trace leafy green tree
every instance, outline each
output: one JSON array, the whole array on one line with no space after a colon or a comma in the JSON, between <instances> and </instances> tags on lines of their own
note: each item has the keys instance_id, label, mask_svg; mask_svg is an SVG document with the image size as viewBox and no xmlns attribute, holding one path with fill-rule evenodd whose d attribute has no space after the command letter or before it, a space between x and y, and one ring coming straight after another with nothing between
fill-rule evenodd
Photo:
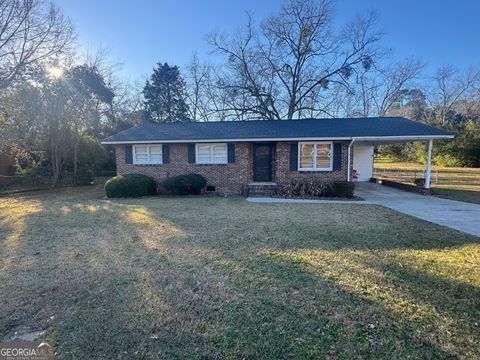
<instances>
[{"instance_id":1,"label":"leafy green tree","mask_svg":"<svg viewBox=\"0 0 480 360\"><path fill-rule=\"evenodd\" d=\"M79 180L79 171L81 168L80 164L88 164L88 161L78 161L81 155L80 144L91 143L91 141L86 141L86 134L91 133L101 135L102 120L110 114L110 109L114 96L113 92L106 83L105 80L96 68L86 65L81 65L73 68L69 73L65 80L67 85L71 87L75 95L72 98L72 104L76 111L75 117L72 121L73 139L73 170L72 172L74 184Z\"/></svg>"},{"instance_id":2,"label":"leafy green tree","mask_svg":"<svg viewBox=\"0 0 480 360\"><path fill-rule=\"evenodd\" d=\"M166 63L162 64L158 63L149 80L147 80L143 90L143 95L145 99L145 108L148 120L155 122L165 122L188 121L188 107L186 101L186 87L185 82L177 66L170 66Z\"/></svg>"},{"instance_id":3,"label":"leafy green tree","mask_svg":"<svg viewBox=\"0 0 480 360\"><path fill-rule=\"evenodd\" d=\"M2 143L20 146L36 158L35 163L42 163L52 171L44 173L51 174L53 184L63 183L65 177L70 176L74 184L84 182L85 175L99 169L99 163L106 160L99 141L102 137L103 129L110 120L111 105L114 97L114 93L96 68L86 65L79 65L72 68L59 71L53 79L47 71L39 70L26 79L11 86L8 92L0 94L0 104L4 113L0 139Z\"/></svg>"}]
</instances>

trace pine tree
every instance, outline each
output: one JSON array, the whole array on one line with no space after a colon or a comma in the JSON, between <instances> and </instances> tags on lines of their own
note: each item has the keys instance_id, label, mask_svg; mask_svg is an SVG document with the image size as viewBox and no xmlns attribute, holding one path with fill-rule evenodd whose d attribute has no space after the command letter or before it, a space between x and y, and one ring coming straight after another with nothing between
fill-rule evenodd
<instances>
[{"instance_id":1,"label":"pine tree","mask_svg":"<svg viewBox=\"0 0 480 360\"><path fill-rule=\"evenodd\" d=\"M184 81L177 66L170 66L166 63L162 64L158 63L150 78L146 83L143 90L145 109L148 120L155 122L164 122L189 121L188 116L188 106L185 101L186 97L186 86Z\"/></svg>"}]
</instances>

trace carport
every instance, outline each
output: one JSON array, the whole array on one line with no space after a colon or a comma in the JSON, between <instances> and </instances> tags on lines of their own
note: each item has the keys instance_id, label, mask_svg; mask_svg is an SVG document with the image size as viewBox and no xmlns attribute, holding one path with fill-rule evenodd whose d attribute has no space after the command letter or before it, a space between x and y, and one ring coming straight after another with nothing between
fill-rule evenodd
<instances>
[{"instance_id":1,"label":"carport","mask_svg":"<svg viewBox=\"0 0 480 360\"><path fill-rule=\"evenodd\" d=\"M376 146L403 143L417 141L427 142L427 161L425 173L425 188L429 190L431 182L431 165L432 151L434 140L437 139L453 138L453 135L432 135L428 136L394 136L370 137L357 137L351 138L349 156L348 162L352 164L352 169L357 175L357 179L352 179L352 174L349 174L348 180L355 180L359 182L364 182L368 181L373 177L374 159L374 150Z\"/></svg>"}]
</instances>

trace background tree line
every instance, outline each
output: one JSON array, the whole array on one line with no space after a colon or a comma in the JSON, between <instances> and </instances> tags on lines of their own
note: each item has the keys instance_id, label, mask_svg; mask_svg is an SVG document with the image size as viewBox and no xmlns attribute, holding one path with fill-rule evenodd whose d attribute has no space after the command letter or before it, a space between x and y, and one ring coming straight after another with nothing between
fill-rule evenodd
<instances>
[{"instance_id":1,"label":"background tree line","mask_svg":"<svg viewBox=\"0 0 480 360\"><path fill-rule=\"evenodd\" d=\"M42 0L5 0L0 3L0 141L4 149L14 150L17 159L16 170L58 184L64 182L82 183L91 181L93 174L102 169L114 169L113 152L100 146L100 140L115 132L145 121L151 122L268 119L272 120L331 117L400 116L447 129L458 135L454 141L437 142L433 161L445 165L480 166L480 72L478 68L460 69L446 65L428 75L421 60L411 58L396 62L391 62L391 52L387 51L377 24L377 15L372 12L361 13L341 28L334 26L334 6L330 0L286 0L278 13L258 21L247 14L244 26L232 33L217 31L209 34L208 41L212 51L211 58L204 61L194 54L190 63L181 67L159 61L148 80L129 83L118 76L118 68L109 62L108 55L101 51L93 55L82 55L75 41L75 34L69 20L55 6ZM421 161L425 155L421 143L383 147L380 153L400 160Z\"/></svg>"}]
</instances>

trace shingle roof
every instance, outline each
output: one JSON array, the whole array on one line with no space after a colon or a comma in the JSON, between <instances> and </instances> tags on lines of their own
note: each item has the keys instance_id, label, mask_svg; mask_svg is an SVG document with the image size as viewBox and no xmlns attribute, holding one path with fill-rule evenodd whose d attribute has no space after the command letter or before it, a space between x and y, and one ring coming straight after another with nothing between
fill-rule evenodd
<instances>
[{"instance_id":1,"label":"shingle roof","mask_svg":"<svg viewBox=\"0 0 480 360\"><path fill-rule=\"evenodd\" d=\"M328 139L344 139L370 137L452 137L448 132L400 117L375 117L373 118L342 118L320 119L285 120L218 121L202 122L178 122L157 124L147 123L130 128L111 136L102 142L106 144L125 143L138 141L173 142L236 140L264 140L313 139L317 138Z\"/></svg>"}]
</instances>

